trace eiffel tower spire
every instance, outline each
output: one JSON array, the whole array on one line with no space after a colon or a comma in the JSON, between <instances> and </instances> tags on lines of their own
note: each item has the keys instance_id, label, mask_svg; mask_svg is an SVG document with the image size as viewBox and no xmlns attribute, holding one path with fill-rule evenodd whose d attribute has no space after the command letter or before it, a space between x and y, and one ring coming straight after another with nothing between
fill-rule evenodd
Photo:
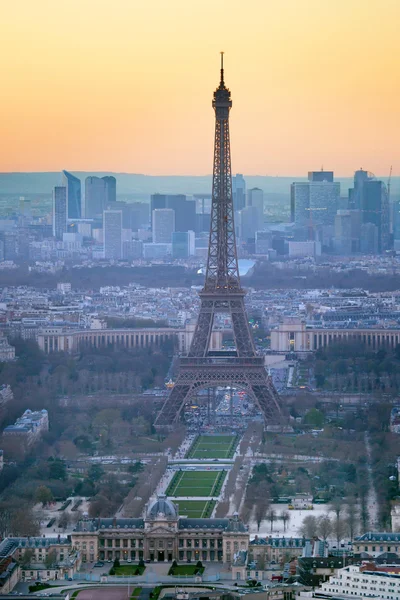
<instances>
[{"instance_id":1,"label":"eiffel tower spire","mask_svg":"<svg viewBox=\"0 0 400 600\"><path fill-rule=\"evenodd\" d=\"M192 342L186 358L180 358L180 369L178 378L156 420L156 427L170 427L177 421L186 402L201 389L219 386L231 386L244 389L262 413L265 421L277 418L280 414L280 401L272 382L265 370L263 358L257 356L246 313L244 302L245 291L241 288L236 247L232 193L230 140L229 131L229 115L232 104L230 90L225 86L224 77L223 52L221 54L220 84L214 92L212 104L215 114L215 131L211 218L207 266L204 286L200 293L201 307ZM215 317L219 312L230 316L235 346L235 353L214 352L210 353L211 339Z\"/></svg>"}]
</instances>

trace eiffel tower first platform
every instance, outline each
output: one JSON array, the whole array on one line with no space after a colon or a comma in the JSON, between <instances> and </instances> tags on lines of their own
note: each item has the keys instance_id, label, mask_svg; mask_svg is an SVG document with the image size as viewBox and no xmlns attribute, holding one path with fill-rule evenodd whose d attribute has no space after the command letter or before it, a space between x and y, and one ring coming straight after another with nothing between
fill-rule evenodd
<instances>
[{"instance_id":1,"label":"eiffel tower first platform","mask_svg":"<svg viewBox=\"0 0 400 600\"><path fill-rule=\"evenodd\" d=\"M179 375L155 422L157 429L171 429L179 420L185 404L201 389L230 386L244 390L264 417L265 424L280 421L281 413L279 397L264 367L264 358L257 355L247 317L244 302L245 291L241 288L236 248L232 194L230 141L229 128L229 114L232 104L230 91L224 84L223 52L221 55L220 84L214 93L212 105L216 116L212 194L211 219L208 256L205 283L200 293L201 305L199 316L188 355L179 359ZM213 329L214 318L217 313L225 313L231 319L236 352L209 352L210 340Z\"/></svg>"}]
</instances>

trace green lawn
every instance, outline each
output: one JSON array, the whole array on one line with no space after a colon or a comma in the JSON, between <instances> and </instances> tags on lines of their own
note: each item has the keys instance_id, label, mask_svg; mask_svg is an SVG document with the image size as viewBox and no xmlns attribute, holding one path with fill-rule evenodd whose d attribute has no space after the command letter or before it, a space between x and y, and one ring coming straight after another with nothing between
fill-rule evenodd
<instances>
[{"instance_id":1,"label":"green lawn","mask_svg":"<svg viewBox=\"0 0 400 600\"><path fill-rule=\"evenodd\" d=\"M236 449L237 444L239 440L239 436L225 435L201 435L196 438L188 452L187 458L203 459L228 458L232 458Z\"/></svg>"},{"instance_id":2,"label":"green lawn","mask_svg":"<svg viewBox=\"0 0 400 600\"><path fill-rule=\"evenodd\" d=\"M210 518L213 510L215 506L216 502L211 500L207 501L195 500L180 500L176 502L179 506L179 514L186 516L190 518Z\"/></svg>"},{"instance_id":3,"label":"green lawn","mask_svg":"<svg viewBox=\"0 0 400 600\"><path fill-rule=\"evenodd\" d=\"M193 576L196 574L202 574L204 571L204 567L197 567L196 564L192 564L194 565L178 565L174 567L171 567L168 574L170 575L177 576L181 576L179 575L186 576Z\"/></svg>"},{"instance_id":4,"label":"green lawn","mask_svg":"<svg viewBox=\"0 0 400 600\"><path fill-rule=\"evenodd\" d=\"M226 471L179 471L174 476L166 492L166 496L185 497L191 497L195 496L204 497L209 497L218 496L221 490L222 485L226 475Z\"/></svg>"},{"instance_id":5,"label":"green lawn","mask_svg":"<svg viewBox=\"0 0 400 600\"><path fill-rule=\"evenodd\" d=\"M118 576L129 576L140 575L144 572L146 567L132 564L127 564L129 565L121 565L118 567L111 567L110 571L111 570L114 569L115 571L115 575Z\"/></svg>"},{"instance_id":6,"label":"green lawn","mask_svg":"<svg viewBox=\"0 0 400 600\"><path fill-rule=\"evenodd\" d=\"M140 595L142 588L140 587L136 587L133 591L131 595L131 600L136 598Z\"/></svg>"}]
</instances>

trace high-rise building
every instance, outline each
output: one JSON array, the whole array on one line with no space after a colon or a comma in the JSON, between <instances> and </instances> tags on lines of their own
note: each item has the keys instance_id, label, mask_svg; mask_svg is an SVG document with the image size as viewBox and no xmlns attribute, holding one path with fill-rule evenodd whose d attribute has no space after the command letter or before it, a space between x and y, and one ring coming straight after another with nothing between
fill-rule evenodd
<instances>
[{"instance_id":1,"label":"high-rise building","mask_svg":"<svg viewBox=\"0 0 400 600\"><path fill-rule=\"evenodd\" d=\"M82 215L81 194L81 183L80 179L74 176L70 173L63 169L63 185L66 189L67 207L67 219L80 219Z\"/></svg>"},{"instance_id":2,"label":"high-rise building","mask_svg":"<svg viewBox=\"0 0 400 600\"><path fill-rule=\"evenodd\" d=\"M256 231L255 236L255 250L256 254L267 255L272 247L272 232L268 231Z\"/></svg>"},{"instance_id":3,"label":"high-rise building","mask_svg":"<svg viewBox=\"0 0 400 600\"><path fill-rule=\"evenodd\" d=\"M103 229L104 251L104 258L109 259L122 259L122 211L106 210L103 214Z\"/></svg>"},{"instance_id":4,"label":"high-rise building","mask_svg":"<svg viewBox=\"0 0 400 600\"><path fill-rule=\"evenodd\" d=\"M322 169L319 171L312 171L308 172L308 180L312 182L322 182L324 181L332 183L334 182L334 172L332 171L325 171Z\"/></svg>"},{"instance_id":5,"label":"high-rise building","mask_svg":"<svg viewBox=\"0 0 400 600\"><path fill-rule=\"evenodd\" d=\"M172 257L177 259L182 258L187 258L195 254L195 235L194 231L189 231L185 232L172 232Z\"/></svg>"},{"instance_id":6,"label":"high-rise building","mask_svg":"<svg viewBox=\"0 0 400 600\"><path fill-rule=\"evenodd\" d=\"M171 195L155 194L151 196L150 206L152 219L154 209L172 209L175 213L175 230L184 231L195 230L196 226L196 200L188 200L185 195L180 194L176 195Z\"/></svg>"},{"instance_id":7,"label":"high-rise building","mask_svg":"<svg viewBox=\"0 0 400 600\"><path fill-rule=\"evenodd\" d=\"M254 239L256 231L259 229L259 213L256 207L252 206L248 206L239 211L239 236L244 242L250 239Z\"/></svg>"},{"instance_id":8,"label":"high-rise building","mask_svg":"<svg viewBox=\"0 0 400 600\"><path fill-rule=\"evenodd\" d=\"M333 182L333 172L309 172L310 181L304 182L294 182L291 186L291 220L298 225L308 229L308 236L313 239L313 230L321 226L333 226L340 196L340 182Z\"/></svg>"},{"instance_id":9,"label":"high-rise building","mask_svg":"<svg viewBox=\"0 0 400 600\"><path fill-rule=\"evenodd\" d=\"M264 221L264 201L263 190L257 188L253 188L249 190L248 189L247 206L254 206L257 210L259 222L259 229L262 229Z\"/></svg>"},{"instance_id":10,"label":"high-rise building","mask_svg":"<svg viewBox=\"0 0 400 600\"><path fill-rule=\"evenodd\" d=\"M152 218L152 231L153 243L163 243L172 244L172 234L175 230L175 211L170 208L153 209Z\"/></svg>"},{"instance_id":11,"label":"high-rise building","mask_svg":"<svg viewBox=\"0 0 400 600\"><path fill-rule=\"evenodd\" d=\"M232 177L232 188L233 206L235 211L240 211L245 207L246 203L246 183L244 178L242 174L237 174Z\"/></svg>"},{"instance_id":12,"label":"high-rise building","mask_svg":"<svg viewBox=\"0 0 400 600\"><path fill-rule=\"evenodd\" d=\"M123 258L127 260L133 260L142 258L143 254L143 242L139 240L131 240L129 241L124 241L122 245L123 247Z\"/></svg>"},{"instance_id":13,"label":"high-rise building","mask_svg":"<svg viewBox=\"0 0 400 600\"><path fill-rule=\"evenodd\" d=\"M116 178L113 176L105 176L101 179L104 181L105 187L105 201L108 205L108 203L116 202Z\"/></svg>"},{"instance_id":14,"label":"high-rise building","mask_svg":"<svg viewBox=\"0 0 400 600\"><path fill-rule=\"evenodd\" d=\"M85 179L85 216L87 219L94 218L101 218L106 207L106 185L104 179L96 176L90 176Z\"/></svg>"},{"instance_id":15,"label":"high-rise building","mask_svg":"<svg viewBox=\"0 0 400 600\"><path fill-rule=\"evenodd\" d=\"M335 219L335 225L334 248L336 253L342 255L349 255L352 251L352 216L350 210L338 210Z\"/></svg>"},{"instance_id":16,"label":"high-rise building","mask_svg":"<svg viewBox=\"0 0 400 600\"><path fill-rule=\"evenodd\" d=\"M17 259L17 232L15 231L7 230L0 233L0 238L3 243L4 260L9 261L13 261Z\"/></svg>"},{"instance_id":17,"label":"high-rise building","mask_svg":"<svg viewBox=\"0 0 400 600\"><path fill-rule=\"evenodd\" d=\"M364 232L367 236L369 241L361 239L361 251L372 253L376 244L378 253L384 252L389 249L390 243L390 237L389 233L390 223L390 214L388 194L386 186L384 182L376 179L373 175L363 170L355 171L354 182L354 188L349 190L349 204L351 208L361 211L361 224L375 224L376 232L371 228L365 228ZM377 242L375 245L375 235L377 235Z\"/></svg>"},{"instance_id":18,"label":"high-rise building","mask_svg":"<svg viewBox=\"0 0 400 600\"><path fill-rule=\"evenodd\" d=\"M67 191L66 187L62 186L56 186L53 191L53 235L57 240L62 240L64 234L67 230Z\"/></svg>"}]
</instances>

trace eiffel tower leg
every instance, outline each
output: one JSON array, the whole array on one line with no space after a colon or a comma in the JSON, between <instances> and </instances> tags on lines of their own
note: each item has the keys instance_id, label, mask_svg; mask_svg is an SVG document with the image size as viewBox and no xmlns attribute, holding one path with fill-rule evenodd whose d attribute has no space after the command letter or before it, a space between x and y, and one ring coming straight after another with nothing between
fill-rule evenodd
<instances>
[{"instance_id":1,"label":"eiffel tower leg","mask_svg":"<svg viewBox=\"0 0 400 600\"><path fill-rule=\"evenodd\" d=\"M260 410L264 418L264 422L279 422L282 418L282 412L279 397L271 381L264 368L262 368L259 372L253 373L248 382L248 391L253 400Z\"/></svg>"},{"instance_id":2,"label":"eiffel tower leg","mask_svg":"<svg viewBox=\"0 0 400 600\"><path fill-rule=\"evenodd\" d=\"M230 306L231 318L233 331L237 353L239 357L253 356L257 355L251 334L245 308L243 298L238 298L240 299L230 300Z\"/></svg>"},{"instance_id":3,"label":"eiffel tower leg","mask_svg":"<svg viewBox=\"0 0 400 600\"><path fill-rule=\"evenodd\" d=\"M197 323L191 345L189 351L188 356L198 357L205 356L208 350L211 336L214 319L214 302L211 300L202 300L201 307Z\"/></svg>"},{"instance_id":4,"label":"eiffel tower leg","mask_svg":"<svg viewBox=\"0 0 400 600\"><path fill-rule=\"evenodd\" d=\"M186 399L189 395L192 386L188 381L181 382L179 376L168 397L165 401L155 423L156 428L161 429L165 428L167 429L171 429L174 422L178 421Z\"/></svg>"}]
</instances>

